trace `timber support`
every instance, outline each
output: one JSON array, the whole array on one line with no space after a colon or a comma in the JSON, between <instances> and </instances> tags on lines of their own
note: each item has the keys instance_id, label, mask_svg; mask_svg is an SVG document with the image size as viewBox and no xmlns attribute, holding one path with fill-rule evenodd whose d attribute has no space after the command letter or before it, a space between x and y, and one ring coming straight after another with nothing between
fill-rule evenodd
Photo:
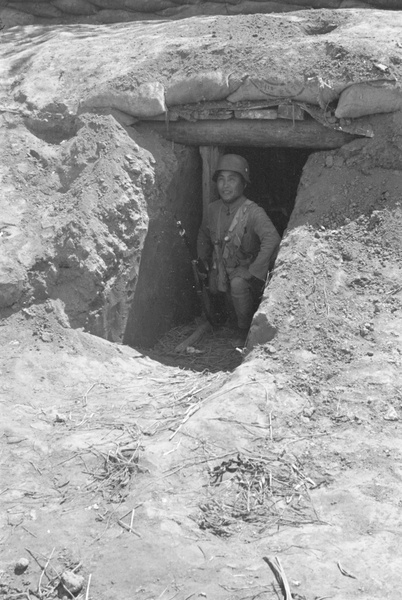
<instances>
[{"instance_id":1,"label":"timber support","mask_svg":"<svg viewBox=\"0 0 402 600\"><path fill-rule=\"evenodd\" d=\"M171 122L167 125L161 122L153 121L143 121L134 126L140 131L152 129L167 139L184 145L207 146L237 146L260 147L286 147L322 150L335 149L353 140L356 136L324 126L314 120L297 121L293 122L284 119L268 120L245 120L231 119L226 121L216 120L191 122L183 121Z\"/></svg>"}]
</instances>

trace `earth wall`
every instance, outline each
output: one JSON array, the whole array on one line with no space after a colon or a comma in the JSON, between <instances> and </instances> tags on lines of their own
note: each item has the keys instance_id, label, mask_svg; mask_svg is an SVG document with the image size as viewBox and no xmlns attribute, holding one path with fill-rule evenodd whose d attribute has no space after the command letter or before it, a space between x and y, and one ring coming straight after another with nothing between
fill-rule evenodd
<instances>
[{"instance_id":1,"label":"earth wall","mask_svg":"<svg viewBox=\"0 0 402 600\"><path fill-rule=\"evenodd\" d=\"M299 187L293 213L282 241L273 276L262 303L254 318L248 342L250 347L270 341L275 344L305 332L310 344L312 339L321 337L324 331L344 349L348 343L339 333L349 322L351 338L360 334L366 339L383 309L393 318L393 303L399 301L402 249L399 232L402 225L401 195L402 171L402 112L389 115L378 115L366 120L374 130L373 138L355 140L336 150L311 154L305 165ZM395 322L393 335L397 337L398 326ZM364 302L359 302L359 295L367 295ZM306 342L300 339L300 348L306 348ZM313 311L311 298L315 298Z\"/></svg>"},{"instance_id":2,"label":"earth wall","mask_svg":"<svg viewBox=\"0 0 402 600\"><path fill-rule=\"evenodd\" d=\"M132 302L137 286L143 247L149 228L159 236L158 242L174 250L183 269L169 273L171 290L177 288L191 296L191 286L189 282L190 264L187 251L174 227L174 214L181 211L183 198L175 193L177 178L194 177L193 161L197 165L198 154L193 150L177 147L157 139L143 138L131 128L126 130L112 115L86 114L69 124L65 121L58 123L56 119L40 120L3 117L1 225L2 254L0 260L0 311L3 316L51 298L63 302L70 325L117 342L123 339ZM166 271L165 266L157 261L152 266L152 276L156 282ZM185 215L183 223L191 222L194 229L199 214L193 210L193 217ZM169 239L160 223L166 218L170 225ZM172 317L165 312L166 326L173 324Z\"/></svg>"},{"instance_id":3,"label":"earth wall","mask_svg":"<svg viewBox=\"0 0 402 600\"><path fill-rule=\"evenodd\" d=\"M295 14L222 17L118 25L28 26L3 31L2 56L5 73L0 86L2 153L0 294L3 315L52 298L63 302L71 325L114 341L132 341L144 326L142 308L149 310L148 322L155 326L152 335L189 316L194 307L187 250L176 230L175 221L180 219L194 240L200 217L200 163L197 150L171 143L152 134L139 134L138 121L156 118L168 121L170 107L185 105L203 106L208 101L233 106L240 101L297 102L337 131L364 130L359 157L370 151L377 157L376 169L399 170L399 135L394 128L401 104L402 51L394 33L400 29L400 12L314 10ZM330 184L337 190L347 179L353 164L334 151L309 160L289 231L305 224L309 201L320 207ZM346 112L352 91L363 94L360 105L371 113L387 111L390 117L362 116L356 110L349 119ZM335 193L323 212L340 215L343 210L343 196ZM371 163L363 160L356 175L359 187L370 176ZM350 184L344 197L353 198L354 190ZM333 165L321 169L322 156ZM166 259L171 252L172 272Z\"/></svg>"}]
</instances>

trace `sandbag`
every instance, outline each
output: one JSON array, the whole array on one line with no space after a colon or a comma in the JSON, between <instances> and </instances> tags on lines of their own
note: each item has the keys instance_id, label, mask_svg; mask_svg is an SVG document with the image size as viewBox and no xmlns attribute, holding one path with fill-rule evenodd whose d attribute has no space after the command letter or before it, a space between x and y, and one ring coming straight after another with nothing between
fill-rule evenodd
<instances>
[{"instance_id":1,"label":"sandbag","mask_svg":"<svg viewBox=\"0 0 402 600\"><path fill-rule=\"evenodd\" d=\"M201 4L177 5L158 12L158 16L169 17L190 18L190 17L202 15L218 15L227 14L226 7L218 2L208 2Z\"/></svg>"},{"instance_id":2,"label":"sandbag","mask_svg":"<svg viewBox=\"0 0 402 600\"><path fill-rule=\"evenodd\" d=\"M195 103L203 101L208 101L223 100L236 89L240 84L240 80L231 77L220 71L212 71L210 72L203 72L188 76L183 75L173 78L170 83L166 86L166 104L168 107L177 105Z\"/></svg>"},{"instance_id":3,"label":"sandbag","mask_svg":"<svg viewBox=\"0 0 402 600\"><path fill-rule=\"evenodd\" d=\"M160 82L143 83L132 90L120 90L108 89L99 93L95 94L82 102L79 108L114 108L133 116L141 118L147 118L157 116L166 112L166 108L164 98L164 87Z\"/></svg>"},{"instance_id":4,"label":"sandbag","mask_svg":"<svg viewBox=\"0 0 402 600\"><path fill-rule=\"evenodd\" d=\"M306 8L317 8L315 9L325 8L334 9L339 8L342 0L291 0L292 3L302 6ZM286 4L289 0L285 0Z\"/></svg>"},{"instance_id":5,"label":"sandbag","mask_svg":"<svg viewBox=\"0 0 402 600\"><path fill-rule=\"evenodd\" d=\"M98 9L92 4L86 0L53 0L52 4L65 13L76 15L92 15L97 13Z\"/></svg>"},{"instance_id":6,"label":"sandbag","mask_svg":"<svg viewBox=\"0 0 402 600\"><path fill-rule=\"evenodd\" d=\"M242 0L237 4L228 4L226 12L231 15L244 14L272 13L289 12L302 9L298 6L289 4L285 5L278 2L251 0Z\"/></svg>"},{"instance_id":7,"label":"sandbag","mask_svg":"<svg viewBox=\"0 0 402 600\"><path fill-rule=\"evenodd\" d=\"M199 0L185 0L185 4L183 4L183 0L171 0L175 3L173 4L179 5L185 8L189 7L187 6L190 5L195 4L199 4Z\"/></svg>"},{"instance_id":8,"label":"sandbag","mask_svg":"<svg viewBox=\"0 0 402 600\"><path fill-rule=\"evenodd\" d=\"M24 26L32 24L35 22L35 17L31 14L8 8L0 9L0 18L1 22L5 28L8 28L16 26Z\"/></svg>"},{"instance_id":9,"label":"sandbag","mask_svg":"<svg viewBox=\"0 0 402 600\"><path fill-rule=\"evenodd\" d=\"M343 0L340 6L340 9L361 8L367 9L371 9L374 7L370 4L359 0Z\"/></svg>"},{"instance_id":10,"label":"sandbag","mask_svg":"<svg viewBox=\"0 0 402 600\"><path fill-rule=\"evenodd\" d=\"M119 23L147 20L158 19L155 15L150 14L118 9L102 9L95 15L94 20L98 23L108 23L106 24Z\"/></svg>"},{"instance_id":11,"label":"sandbag","mask_svg":"<svg viewBox=\"0 0 402 600\"><path fill-rule=\"evenodd\" d=\"M336 118L356 118L367 115L393 112L402 109L402 88L395 82L387 80L378 80L367 82L353 84L344 90L341 94L335 114Z\"/></svg>"},{"instance_id":12,"label":"sandbag","mask_svg":"<svg viewBox=\"0 0 402 600\"><path fill-rule=\"evenodd\" d=\"M50 18L60 18L64 16L63 12L57 8L57 7L45 2L36 2L32 3L28 2L13 2L8 5L8 7L16 10L34 15L39 17Z\"/></svg>"},{"instance_id":13,"label":"sandbag","mask_svg":"<svg viewBox=\"0 0 402 600\"><path fill-rule=\"evenodd\" d=\"M321 106L324 106L337 98L344 84L340 84L336 86L331 86L322 81L319 77L307 82L300 80L295 80L288 82L277 82L248 77L235 92L227 97L228 102L257 101L271 99L290 99L301 102L305 102Z\"/></svg>"},{"instance_id":14,"label":"sandbag","mask_svg":"<svg viewBox=\"0 0 402 600\"><path fill-rule=\"evenodd\" d=\"M392 9L395 10L401 9L401 0L368 0L368 3L373 6L380 8Z\"/></svg>"},{"instance_id":15,"label":"sandbag","mask_svg":"<svg viewBox=\"0 0 402 600\"><path fill-rule=\"evenodd\" d=\"M118 9L139 12L156 12L171 7L177 6L169 0L93 0L93 4L100 7L110 9Z\"/></svg>"}]
</instances>

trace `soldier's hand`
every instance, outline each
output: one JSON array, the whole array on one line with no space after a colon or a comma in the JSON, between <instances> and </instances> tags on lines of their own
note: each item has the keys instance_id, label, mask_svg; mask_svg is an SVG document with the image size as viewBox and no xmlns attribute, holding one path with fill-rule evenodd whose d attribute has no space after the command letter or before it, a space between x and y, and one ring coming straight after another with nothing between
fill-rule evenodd
<instances>
[{"instance_id":1,"label":"soldier's hand","mask_svg":"<svg viewBox=\"0 0 402 600\"><path fill-rule=\"evenodd\" d=\"M255 297L261 297L264 290L265 283L266 282L254 276L251 276L251 278L249 281L249 283L252 289L253 293Z\"/></svg>"},{"instance_id":2,"label":"soldier's hand","mask_svg":"<svg viewBox=\"0 0 402 600\"><path fill-rule=\"evenodd\" d=\"M202 258L198 257L197 260L197 264L196 262L198 272L205 275L208 274L209 270L209 268L208 263L204 260Z\"/></svg>"},{"instance_id":3,"label":"soldier's hand","mask_svg":"<svg viewBox=\"0 0 402 600\"><path fill-rule=\"evenodd\" d=\"M252 275L247 268L242 266L237 266L230 274L230 279L232 279L235 277L241 277L242 279L249 280L253 277Z\"/></svg>"}]
</instances>

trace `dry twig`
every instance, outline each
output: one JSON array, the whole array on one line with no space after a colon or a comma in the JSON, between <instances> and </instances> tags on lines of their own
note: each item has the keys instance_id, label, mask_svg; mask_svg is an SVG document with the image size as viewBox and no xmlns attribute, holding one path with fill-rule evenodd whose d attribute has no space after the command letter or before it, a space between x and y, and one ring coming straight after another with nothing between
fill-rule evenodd
<instances>
[{"instance_id":1,"label":"dry twig","mask_svg":"<svg viewBox=\"0 0 402 600\"><path fill-rule=\"evenodd\" d=\"M356 579L358 578L354 575L345 570L342 566L339 560L337 563L337 565L339 569L342 574L343 575L350 578Z\"/></svg>"},{"instance_id":2,"label":"dry twig","mask_svg":"<svg viewBox=\"0 0 402 600\"><path fill-rule=\"evenodd\" d=\"M278 557L271 558L263 557L263 559L268 565L272 571L279 585L284 596L284 600L293 600L292 594L290 588L286 575L280 561Z\"/></svg>"},{"instance_id":3,"label":"dry twig","mask_svg":"<svg viewBox=\"0 0 402 600\"><path fill-rule=\"evenodd\" d=\"M320 522L308 492L309 487L315 483L303 473L301 469L292 464L289 456L275 455L272 451L267 458L253 455L245 456L238 454L216 466L210 472L210 498L200 506L202 512L199 523L201 528L210 530L218 535L230 535L228 528L237 520L264 524L260 533L273 526L288 525L298 526L306 523Z\"/></svg>"},{"instance_id":4,"label":"dry twig","mask_svg":"<svg viewBox=\"0 0 402 600\"><path fill-rule=\"evenodd\" d=\"M92 575L93 574L89 574L87 586L86 590L85 599L85 600L89 600L89 592L90 586Z\"/></svg>"},{"instance_id":5,"label":"dry twig","mask_svg":"<svg viewBox=\"0 0 402 600\"><path fill-rule=\"evenodd\" d=\"M41 573L38 584L38 592L41 597L42 595L41 584L42 582L43 576L45 573L47 577L47 575L46 570L54 553L55 549L55 546L52 550L52 551Z\"/></svg>"}]
</instances>

